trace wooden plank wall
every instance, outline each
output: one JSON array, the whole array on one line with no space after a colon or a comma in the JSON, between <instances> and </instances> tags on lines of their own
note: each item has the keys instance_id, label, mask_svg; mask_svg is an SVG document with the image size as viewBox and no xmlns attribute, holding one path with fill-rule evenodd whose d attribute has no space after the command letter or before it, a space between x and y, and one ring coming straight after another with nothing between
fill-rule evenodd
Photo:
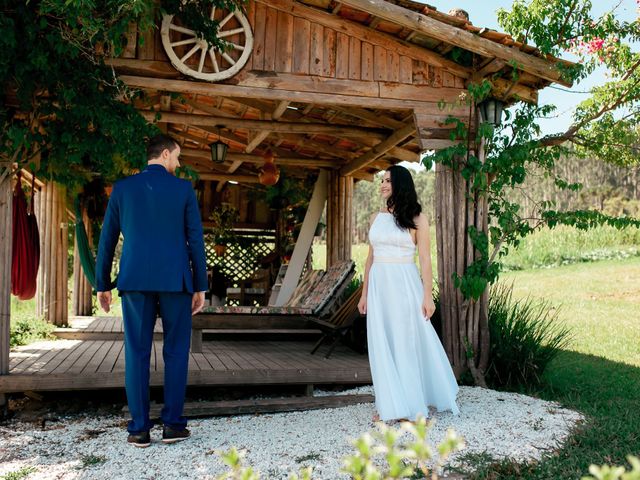
<instances>
[{"instance_id":1,"label":"wooden plank wall","mask_svg":"<svg viewBox=\"0 0 640 480\"><path fill-rule=\"evenodd\" d=\"M387 45L374 44L328 27L269 7L262 3L255 3L255 16L251 19L254 27L254 51L251 70L312 75L338 79L389 82L440 87L464 88L464 79L442 69L404 55L398 54L394 49L394 41L390 39Z\"/></svg>"},{"instance_id":2,"label":"wooden plank wall","mask_svg":"<svg viewBox=\"0 0 640 480\"><path fill-rule=\"evenodd\" d=\"M247 5L247 16L253 28L254 40L253 53L245 67L235 78L242 78L242 74L254 71L316 76L335 79L374 82L386 82L437 87L464 88L465 80L441 67L431 65L424 61L399 52L410 53L407 44L378 32L367 41L344 32L349 30L348 25L341 31L288 13L259 2L249 1ZM133 25L128 32L128 46L120 57L141 60L169 63L161 41L160 29L142 34ZM350 22L334 17L336 25ZM157 70L165 73L174 67L167 66ZM418 51L422 47L414 46Z\"/></svg>"}]
</instances>

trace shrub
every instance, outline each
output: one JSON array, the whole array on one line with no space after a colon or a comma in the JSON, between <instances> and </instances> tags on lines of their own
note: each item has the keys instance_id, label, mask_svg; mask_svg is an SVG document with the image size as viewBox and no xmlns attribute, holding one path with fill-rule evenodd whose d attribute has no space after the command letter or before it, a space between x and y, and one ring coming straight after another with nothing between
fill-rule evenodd
<instances>
[{"instance_id":1,"label":"shrub","mask_svg":"<svg viewBox=\"0 0 640 480\"><path fill-rule=\"evenodd\" d=\"M586 476L582 477L582 480L640 480L640 458L629 455L627 458L633 469L627 472L625 467L611 467L606 465L601 467L592 464L589 468L589 473L594 476Z\"/></svg>"},{"instance_id":2,"label":"shrub","mask_svg":"<svg viewBox=\"0 0 640 480\"><path fill-rule=\"evenodd\" d=\"M490 351L490 360L487 372L487 380L492 386L511 388L522 386L530 386L538 384L547 365L570 340L570 331L556 323L557 314L546 301L535 301L528 297L522 300L512 300L512 286L498 284L491 289L488 308L488 316L491 346Z\"/></svg>"},{"instance_id":3,"label":"shrub","mask_svg":"<svg viewBox=\"0 0 640 480\"><path fill-rule=\"evenodd\" d=\"M10 332L10 347L14 346L25 345L31 342L43 339L48 339L53 338L51 334L55 327L51 324L41 319L27 318L20 318L11 323Z\"/></svg>"}]
</instances>

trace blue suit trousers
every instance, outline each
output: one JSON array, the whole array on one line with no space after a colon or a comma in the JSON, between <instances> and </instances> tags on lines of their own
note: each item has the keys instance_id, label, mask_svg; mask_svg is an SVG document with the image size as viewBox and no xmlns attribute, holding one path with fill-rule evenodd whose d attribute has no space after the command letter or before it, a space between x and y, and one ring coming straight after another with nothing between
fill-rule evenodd
<instances>
[{"instance_id":1,"label":"blue suit trousers","mask_svg":"<svg viewBox=\"0 0 640 480\"><path fill-rule=\"evenodd\" d=\"M191 327L191 307L192 295L187 292L149 292L121 291L125 336L125 361L126 365L125 382L126 391L131 417L128 427L129 433L138 433L150 430L153 425L149 417L149 403L150 355L152 350L153 334L157 313L161 315L164 334L163 350L164 370L164 405L161 415L162 423L176 429L184 429L187 422L183 415L183 411L188 371Z\"/></svg>"}]
</instances>

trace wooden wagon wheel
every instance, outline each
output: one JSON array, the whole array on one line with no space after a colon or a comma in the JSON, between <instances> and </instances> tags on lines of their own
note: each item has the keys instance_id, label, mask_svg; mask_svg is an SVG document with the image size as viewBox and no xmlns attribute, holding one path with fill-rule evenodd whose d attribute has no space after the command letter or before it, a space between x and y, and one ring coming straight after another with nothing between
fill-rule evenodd
<instances>
[{"instance_id":1,"label":"wooden wagon wheel","mask_svg":"<svg viewBox=\"0 0 640 480\"><path fill-rule=\"evenodd\" d=\"M173 15L164 15L161 31L162 42L165 50L175 68L186 75L202 80L217 81L231 77L240 71L247 61L251 54L253 43L253 37L250 25L245 15L238 9L231 11L217 9L213 6L210 13L210 19L218 19L218 38L227 42L232 50L226 51L208 45L206 41L198 38L196 31L178 23Z\"/></svg>"}]
</instances>

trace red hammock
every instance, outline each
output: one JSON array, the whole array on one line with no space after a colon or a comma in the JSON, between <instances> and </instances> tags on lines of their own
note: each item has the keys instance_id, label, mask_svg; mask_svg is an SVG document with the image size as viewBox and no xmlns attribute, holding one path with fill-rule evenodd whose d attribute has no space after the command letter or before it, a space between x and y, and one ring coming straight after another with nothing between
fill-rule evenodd
<instances>
[{"instance_id":1,"label":"red hammock","mask_svg":"<svg viewBox=\"0 0 640 480\"><path fill-rule=\"evenodd\" d=\"M13 241L11 278L12 294L23 300L34 298L36 290L36 280L38 271L40 250L39 245L39 233L36 219L34 212L33 192L34 188L33 183L35 176L32 180L32 191L31 212L28 211L26 199L21 182L21 175L19 171L13 201Z\"/></svg>"}]
</instances>

